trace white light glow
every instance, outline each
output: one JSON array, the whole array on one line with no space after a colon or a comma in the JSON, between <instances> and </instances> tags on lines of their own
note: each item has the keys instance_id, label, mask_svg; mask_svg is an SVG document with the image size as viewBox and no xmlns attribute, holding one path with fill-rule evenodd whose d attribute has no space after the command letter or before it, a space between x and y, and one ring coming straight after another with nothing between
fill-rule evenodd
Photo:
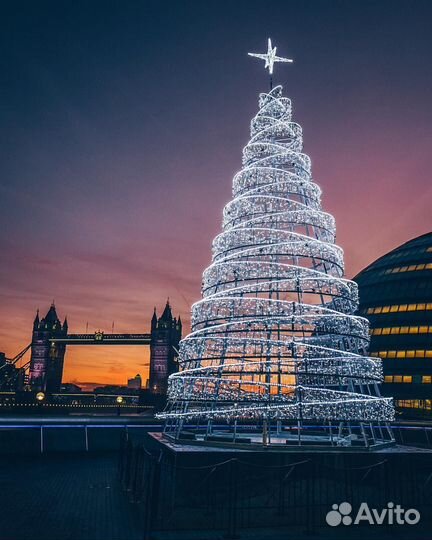
<instances>
[{"instance_id":1,"label":"white light glow","mask_svg":"<svg viewBox=\"0 0 432 540\"><path fill-rule=\"evenodd\" d=\"M291 59L277 56L276 53L277 48L272 46L271 40L272 39L268 38L268 49L267 53L248 53L249 56L254 57L261 59L265 61L265 68L268 68L270 76L273 74L274 64L276 62L291 63L294 61Z\"/></svg>"}]
</instances>

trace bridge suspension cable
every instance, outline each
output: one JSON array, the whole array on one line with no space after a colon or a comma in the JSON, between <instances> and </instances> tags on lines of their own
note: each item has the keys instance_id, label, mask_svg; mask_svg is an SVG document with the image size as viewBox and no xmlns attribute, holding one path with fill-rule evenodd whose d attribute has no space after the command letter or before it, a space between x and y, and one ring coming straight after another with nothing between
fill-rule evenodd
<instances>
[{"instance_id":1,"label":"bridge suspension cable","mask_svg":"<svg viewBox=\"0 0 432 540\"><path fill-rule=\"evenodd\" d=\"M0 367L0 369L4 368L7 365L14 365L18 363L23 357L31 347L31 343L30 343L12 359L6 358L7 363Z\"/></svg>"}]
</instances>

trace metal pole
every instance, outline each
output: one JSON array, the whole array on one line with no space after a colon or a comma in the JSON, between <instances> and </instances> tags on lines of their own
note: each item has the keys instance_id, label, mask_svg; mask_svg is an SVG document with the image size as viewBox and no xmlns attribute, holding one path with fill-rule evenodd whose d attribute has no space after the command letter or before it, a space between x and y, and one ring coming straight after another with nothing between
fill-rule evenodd
<instances>
[{"instance_id":1,"label":"metal pole","mask_svg":"<svg viewBox=\"0 0 432 540\"><path fill-rule=\"evenodd\" d=\"M265 447L267 444L267 420L263 418L262 438L262 443Z\"/></svg>"},{"instance_id":2,"label":"metal pole","mask_svg":"<svg viewBox=\"0 0 432 540\"><path fill-rule=\"evenodd\" d=\"M40 428L40 452L41 454L44 453L44 446L43 429L43 425L41 425Z\"/></svg>"}]
</instances>

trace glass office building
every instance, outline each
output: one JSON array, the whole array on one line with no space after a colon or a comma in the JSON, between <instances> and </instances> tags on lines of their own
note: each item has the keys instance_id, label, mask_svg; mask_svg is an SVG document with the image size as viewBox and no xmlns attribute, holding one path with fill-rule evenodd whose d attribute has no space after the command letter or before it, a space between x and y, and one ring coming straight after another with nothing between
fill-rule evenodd
<instances>
[{"instance_id":1,"label":"glass office building","mask_svg":"<svg viewBox=\"0 0 432 540\"><path fill-rule=\"evenodd\" d=\"M406 416L410 413L427 413L432 415L432 232L409 241L383 256L367 267L353 279L358 283L360 297L359 314L368 318L370 322L371 334L370 355L382 357L385 377L382 387L382 394L395 397L395 404Z\"/></svg>"}]
</instances>

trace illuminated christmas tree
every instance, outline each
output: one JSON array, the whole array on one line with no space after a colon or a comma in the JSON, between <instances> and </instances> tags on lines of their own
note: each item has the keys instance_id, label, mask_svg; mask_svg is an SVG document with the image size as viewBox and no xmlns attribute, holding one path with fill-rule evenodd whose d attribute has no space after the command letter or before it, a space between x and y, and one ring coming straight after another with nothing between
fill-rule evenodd
<instances>
[{"instance_id":1,"label":"illuminated christmas tree","mask_svg":"<svg viewBox=\"0 0 432 540\"><path fill-rule=\"evenodd\" d=\"M213 262L203 273L202 299L192 306L192 331L180 344L180 371L170 377L168 406L162 417L166 419L165 433L180 440L187 429L197 439L217 440L217 432L241 442L243 427L248 425L251 440L267 444L316 444L373 446L394 439L387 424L394 416L392 399L380 397L378 385L383 379L381 359L366 356L369 339L368 320L354 315L358 304L357 284L344 278L343 250L335 244L335 220L321 209L321 189L312 181L310 157L303 153L302 127L292 120L291 100L282 95L282 85L259 95L259 110L251 123L251 137L243 152L243 168L233 179L233 199L224 207L222 232L213 240ZM272 76L274 62L291 60L278 57L269 39L268 54L252 55L264 59Z\"/></svg>"}]
</instances>

